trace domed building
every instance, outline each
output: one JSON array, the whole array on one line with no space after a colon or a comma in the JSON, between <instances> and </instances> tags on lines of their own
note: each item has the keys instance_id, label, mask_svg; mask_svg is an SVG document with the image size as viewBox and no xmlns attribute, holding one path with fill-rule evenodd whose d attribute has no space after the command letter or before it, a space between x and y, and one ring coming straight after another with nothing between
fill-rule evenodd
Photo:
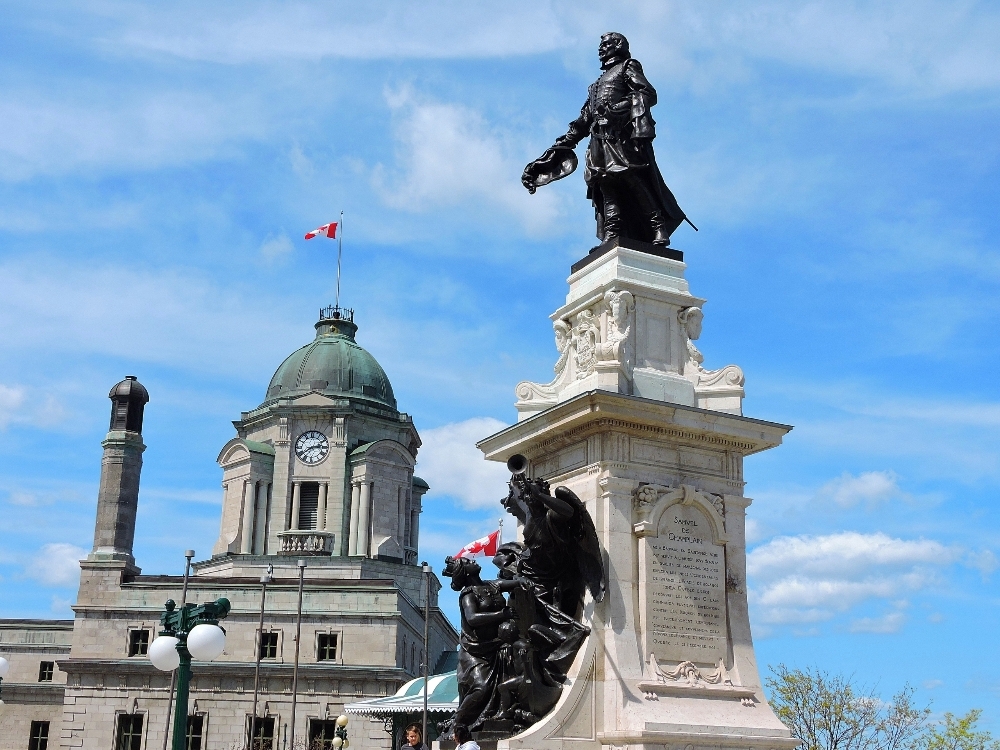
<instances>
[{"instance_id":1,"label":"domed building","mask_svg":"<svg viewBox=\"0 0 1000 750\"><path fill-rule=\"evenodd\" d=\"M373 356L357 343L352 310L322 309L313 341L295 351L276 369L260 404L233 423L237 434L219 451L223 499L219 536L209 557L191 555L190 576L143 575L133 556L133 537L140 500L144 410L151 396L132 375L111 389L111 424L105 439L93 550L82 563L74 621L0 620L0 652L12 665L3 685L0 737L32 750L61 747L85 750L163 750L172 731L173 675L156 670L147 656L168 599L189 604L229 599L225 652L213 662L193 662L185 745L188 750L330 748L344 704L390 696L421 673L425 659L432 674L453 669L459 636L438 607L439 580L417 563L421 501L429 485L412 473L421 441L410 416L399 411L388 376ZM390 723L354 719L347 731L357 748L399 747Z\"/></svg>"},{"instance_id":2,"label":"domed building","mask_svg":"<svg viewBox=\"0 0 1000 750\"><path fill-rule=\"evenodd\" d=\"M410 416L397 410L392 387L381 365L354 340L357 329L351 312L329 307L321 311L314 340L291 354L278 368L270 382L263 403L234 422L238 435L223 447L218 460L223 469L224 502L220 536L213 550L213 560L197 566L198 573L227 570L244 562L231 556L292 555L367 559L393 563L415 564L421 500L428 485L412 475L420 440Z\"/></svg>"}]
</instances>

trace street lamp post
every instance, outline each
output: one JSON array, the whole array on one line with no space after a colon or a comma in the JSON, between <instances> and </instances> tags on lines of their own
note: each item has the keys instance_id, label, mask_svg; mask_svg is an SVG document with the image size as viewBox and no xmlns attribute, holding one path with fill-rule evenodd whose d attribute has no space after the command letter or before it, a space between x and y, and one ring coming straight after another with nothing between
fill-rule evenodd
<instances>
[{"instance_id":1,"label":"street lamp post","mask_svg":"<svg viewBox=\"0 0 1000 750\"><path fill-rule=\"evenodd\" d=\"M425 591L424 622L423 638L424 642L423 665L423 712L421 741L426 745L427 741L428 707L429 650L429 623L430 601L430 579L431 567L425 560L422 564L422 571L424 575Z\"/></svg>"},{"instance_id":2,"label":"street lamp post","mask_svg":"<svg viewBox=\"0 0 1000 750\"><path fill-rule=\"evenodd\" d=\"M174 600L167 600L161 620L161 634L150 646L148 653L154 666L163 671L177 670L177 687L175 705L172 750L185 750L185 741L187 730L189 685L191 674L190 668L192 657L201 661L210 661L222 654L225 646L225 632L217 623L229 614L231 605L228 599L220 598L215 601L198 605L188 604L177 610Z\"/></svg>"},{"instance_id":3,"label":"street lamp post","mask_svg":"<svg viewBox=\"0 0 1000 750\"><path fill-rule=\"evenodd\" d=\"M251 750L253 725L257 717L257 707L259 691L259 677L261 656L266 589L267 585L272 579L273 565L268 565L267 572L260 577L261 589L261 599L258 630L257 641L257 650L255 662L254 688L253 705L253 712L249 724L247 750Z\"/></svg>"},{"instance_id":4,"label":"street lamp post","mask_svg":"<svg viewBox=\"0 0 1000 750\"><path fill-rule=\"evenodd\" d=\"M291 718L290 747L294 750L295 746L295 736L298 670L299 664L302 609L303 599L304 571L306 567L306 561L299 559L297 563L299 573L297 614L292 687Z\"/></svg>"},{"instance_id":5,"label":"street lamp post","mask_svg":"<svg viewBox=\"0 0 1000 750\"><path fill-rule=\"evenodd\" d=\"M171 674L170 688L166 712L166 720L164 731L163 750L167 750L172 708L176 686L176 674ZM181 608L185 606L192 559L195 555L195 550L189 549L184 552L186 560L181 597Z\"/></svg>"}]
</instances>

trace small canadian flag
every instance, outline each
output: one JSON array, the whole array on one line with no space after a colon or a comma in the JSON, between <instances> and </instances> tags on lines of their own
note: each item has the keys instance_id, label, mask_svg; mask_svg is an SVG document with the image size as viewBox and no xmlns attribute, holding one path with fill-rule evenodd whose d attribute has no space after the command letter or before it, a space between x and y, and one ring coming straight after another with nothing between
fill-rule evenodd
<instances>
[{"instance_id":1,"label":"small canadian flag","mask_svg":"<svg viewBox=\"0 0 1000 750\"><path fill-rule=\"evenodd\" d=\"M333 222L321 226L305 234L304 239L308 240L321 235L332 239L336 238L336 234L338 226L338 222Z\"/></svg>"},{"instance_id":2,"label":"small canadian flag","mask_svg":"<svg viewBox=\"0 0 1000 750\"><path fill-rule=\"evenodd\" d=\"M501 529L498 530L486 536L469 543L458 552L454 557L456 558L465 557L472 558L480 556L492 557L496 554L500 543Z\"/></svg>"}]
</instances>

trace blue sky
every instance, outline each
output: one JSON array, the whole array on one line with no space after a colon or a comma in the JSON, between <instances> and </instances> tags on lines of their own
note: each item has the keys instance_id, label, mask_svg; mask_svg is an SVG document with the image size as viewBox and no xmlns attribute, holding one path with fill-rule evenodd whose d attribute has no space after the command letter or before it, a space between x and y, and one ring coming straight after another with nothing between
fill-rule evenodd
<instances>
[{"instance_id":1,"label":"blue sky","mask_svg":"<svg viewBox=\"0 0 1000 750\"><path fill-rule=\"evenodd\" d=\"M379 359L425 440L418 471L430 482L421 553L436 564L457 545L494 529L504 474L481 461L472 443L515 419L513 387L522 378L547 382L555 356L548 315L563 300L568 266L594 244L592 214L579 173L530 197L519 184L520 170L564 131L597 73L596 40L607 29L624 32L658 92L656 153L666 180L700 231L678 229L673 245L685 251L692 292L708 299L701 347L708 367L738 363L747 375L746 415L796 425L782 448L747 460L752 615L759 661L847 672L887 693L909 681L936 712L983 707L985 725L1000 731L1000 660L993 642L1000 619L1000 523L992 512L1000 479L1000 397L997 392L1000 262L997 246L1000 144L1000 11L994 3L564 2L448 3L4 3L0 39L0 601L0 617L70 617L78 558L90 547L109 386L136 373L151 393L135 556L146 572L179 573L188 546L207 556L218 530L221 473L214 461L240 411L256 406L281 359L311 338L316 309L334 299L335 245L301 240L303 232L346 212L343 303L355 307L359 341Z\"/></svg>"}]
</instances>

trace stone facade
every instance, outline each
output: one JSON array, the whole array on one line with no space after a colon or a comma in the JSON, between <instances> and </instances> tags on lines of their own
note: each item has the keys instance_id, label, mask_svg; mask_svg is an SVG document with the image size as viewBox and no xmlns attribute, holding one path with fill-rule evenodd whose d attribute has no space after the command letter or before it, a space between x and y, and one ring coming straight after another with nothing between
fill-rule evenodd
<instances>
[{"instance_id":1,"label":"stone facade","mask_svg":"<svg viewBox=\"0 0 1000 750\"><path fill-rule=\"evenodd\" d=\"M63 703L67 675L57 665L70 654L73 629L73 620L49 620L7 619L0 621L0 654L10 662L10 670L2 685L2 696L4 703L0 708L0 749L27 748L33 722L38 723L47 722L53 737L57 738L63 714Z\"/></svg>"},{"instance_id":2,"label":"stone facade","mask_svg":"<svg viewBox=\"0 0 1000 750\"><path fill-rule=\"evenodd\" d=\"M420 673L426 657L432 669L456 648L459 636L437 606L440 583L434 574L425 577L416 561L422 496L429 487L412 473L420 440L409 416L396 410L389 384L377 363L355 343L353 320L327 317L317 323L317 341L293 354L276 373L263 404L234 422L238 434L218 454L223 473L223 504L219 539L210 558L193 563L185 598L190 604L229 598L232 612L221 623L227 633L225 653L212 663L194 662L188 713L202 734L197 750L244 749L253 705L256 658L261 653L257 715L274 728L273 750L292 748L290 736L299 559L305 560L294 747L300 748L323 723L337 718L346 703L390 694ZM132 538L140 493L142 404L136 397L138 383L132 379L113 389L112 429L105 441L94 549L81 564L81 579L73 621L0 620L0 653L12 662L0 709L0 750L29 749L32 722L48 722L48 742L30 744L32 750L113 750L126 728L138 737L127 750L162 750L167 740L172 675L154 669L145 651L157 634L166 599L183 602L183 577L143 575L132 557ZM382 723L356 719L348 729L355 746L390 748L391 740ZM263 630L258 632L263 573L270 569L273 580L267 585ZM45 659L56 663L51 683L33 679ZM430 595L429 652L423 650L424 604ZM310 347L324 347L314 362L306 368ZM307 432L313 452L301 449Z\"/></svg>"}]
</instances>

